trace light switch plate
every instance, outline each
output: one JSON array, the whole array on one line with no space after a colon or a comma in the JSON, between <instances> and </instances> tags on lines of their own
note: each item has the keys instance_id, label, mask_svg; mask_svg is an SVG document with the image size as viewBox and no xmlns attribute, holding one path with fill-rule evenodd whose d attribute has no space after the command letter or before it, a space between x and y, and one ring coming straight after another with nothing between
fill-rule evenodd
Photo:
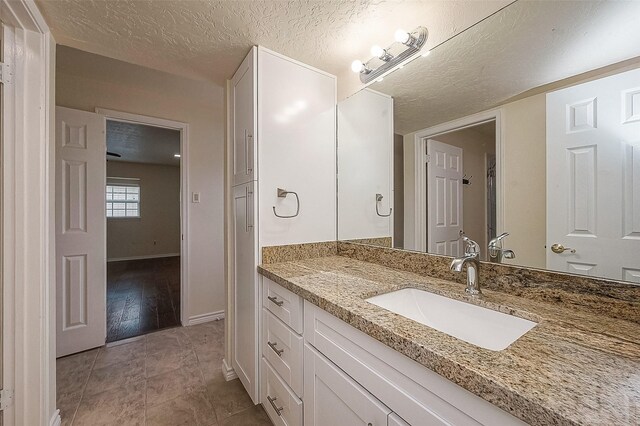
<instances>
[{"instance_id":1,"label":"light switch plate","mask_svg":"<svg viewBox=\"0 0 640 426\"><path fill-rule=\"evenodd\" d=\"M199 203L200 201L200 193L198 192L193 192L192 195L192 203Z\"/></svg>"}]
</instances>

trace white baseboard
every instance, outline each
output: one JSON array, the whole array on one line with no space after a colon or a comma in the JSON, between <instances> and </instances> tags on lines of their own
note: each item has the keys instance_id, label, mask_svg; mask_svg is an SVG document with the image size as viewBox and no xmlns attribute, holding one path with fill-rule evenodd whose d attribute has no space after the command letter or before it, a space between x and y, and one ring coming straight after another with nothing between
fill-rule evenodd
<instances>
[{"instance_id":1,"label":"white baseboard","mask_svg":"<svg viewBox=\"0 0 640 426\"><path fill-rule=\"evenodd\" d=\"M61 426L61 422L60 411L59 409L56 409L51 419L50 418L49 426Z\"/></svg>"},{"instance_id":2,"label":"white baseboard","mask_svg":"<svg viewBox=\"0 0 640 426\"><path fill-rule=\"evenodd\" d=\"M135 256L116 258L109 258L108 257L107 262L112 262L132 260L137 260L150 259L170 257L175 257L180 256L180 253L169 253L167 254L146 255L140 256Z\"/></svg>"},{"instance_id":3,"label":"white baseboard","mask_svg":"<svg viewBox=\"0 0 640 426\"><path fill-rule=\"evenodd\" d=\"M221 320L225 318L225 310L210 313L193 316L188 319L187 326L191 326L208 322Z\"/></svg>"},{"instance_id":4,"label":"white baseboard","mask_svg":"<svg viewBox=\"0 0 640 426\"><path fill-rule=\"evenodd\" d=\"M230 381L235 379L238 378L238 377L234 369L230 366L228 364L226 359L223 359L222 370L224 377L226 381Z\"/></svg>"}]
</instances>

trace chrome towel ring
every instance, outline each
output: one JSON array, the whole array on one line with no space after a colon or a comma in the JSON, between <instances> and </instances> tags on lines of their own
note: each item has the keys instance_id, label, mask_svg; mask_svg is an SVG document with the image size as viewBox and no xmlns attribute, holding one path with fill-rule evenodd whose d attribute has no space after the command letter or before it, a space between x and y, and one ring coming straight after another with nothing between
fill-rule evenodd
<instances>
[{"instance_id":1,"label":"chrome towel ring","mask_svg":"<svg viewBox=\"0 0 640 426\"><path fill-rule=\"evenodd\" d=\"M291 215L280 215L276 212L276 208L275 206L271 207L273 208L274 215L279 218L293 218L298 216L299 215L300 207L300 203L298 194L295 192L286 190L281 188L277 188L277 196L280 198L287 198L285 197L289 194L293 194L295 196L296 200L296 210L295 214Z\"/></svg>"},{"instance_id":2,"label":"chrome towel ring","mask_svg":"<svg viewBox=\"0 0 640 426\"><path fill-rule=\"evenodd\" d=\"M382 201L383 197L382 194L378 194L380 193L376 194L376 205L375 203L376 211L377 215L381 217L387 217L391 216L392 212L393 209L391 208L389 209L389 213L387 214L381 214L379 211L379 202Z\"/></svg>"}]
</instances>

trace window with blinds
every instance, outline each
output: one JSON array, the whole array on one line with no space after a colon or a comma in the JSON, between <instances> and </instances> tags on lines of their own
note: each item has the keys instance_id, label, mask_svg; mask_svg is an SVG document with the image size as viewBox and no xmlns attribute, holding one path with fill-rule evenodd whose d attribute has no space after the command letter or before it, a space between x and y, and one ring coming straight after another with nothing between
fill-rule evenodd
<instances>
[{"instance_id":1,"label":"window with blinds","mask_svg":"<svg viewBox=\"0 0 640 426\"><path fill-rule=\"evenodd\" d=\"M106 214L107 218L140 218L140 186L131 184L126 185L108 184L106 188Z\"/></svg>"}]
</instances>

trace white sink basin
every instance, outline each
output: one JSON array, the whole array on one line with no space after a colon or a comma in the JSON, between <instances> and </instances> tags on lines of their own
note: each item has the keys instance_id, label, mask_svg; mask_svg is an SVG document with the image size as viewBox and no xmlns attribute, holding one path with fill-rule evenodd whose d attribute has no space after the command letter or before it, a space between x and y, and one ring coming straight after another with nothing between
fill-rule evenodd
<instances>
[{"instance_id":1,"label":"white sink basin","mask_svg":"<svg viewBox=\"0 0 640 426\"><path fill-rule=\"evenodd\" d=\"M406 288L400 290L366 299L371 303L477 346L494 351L499 351L506 348L531 329L536 326L535 322L449 298L425 291L412 288Z\"/></svg>"}]
</instances>

